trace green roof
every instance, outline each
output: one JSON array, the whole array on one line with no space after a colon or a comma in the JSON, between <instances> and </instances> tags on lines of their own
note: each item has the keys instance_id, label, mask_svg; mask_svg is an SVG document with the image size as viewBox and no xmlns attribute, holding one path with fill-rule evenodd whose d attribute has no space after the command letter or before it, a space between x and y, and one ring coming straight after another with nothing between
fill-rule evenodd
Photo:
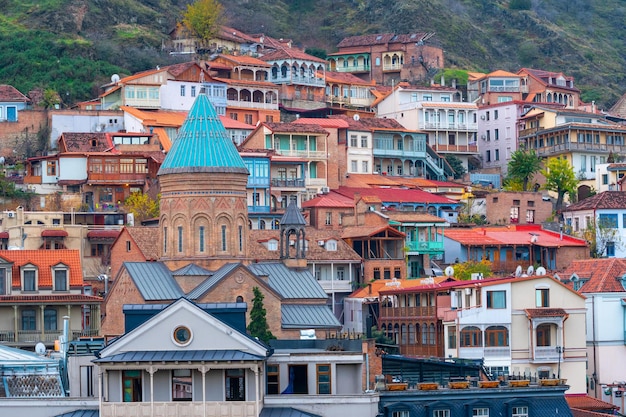
<instances>
[{"instance_id":1,"label":"green roof","mask_svg":"<svg viewBox=\"0 0 626 417\"><path fill-rule=\"evenodd\" d=\"M178 135L160 168L158 175L195 172L232 173L248 174L246 167L234 144L229 137L213 106L205 94L199 94L179 131Z\"/></svg>"}]
</instances>

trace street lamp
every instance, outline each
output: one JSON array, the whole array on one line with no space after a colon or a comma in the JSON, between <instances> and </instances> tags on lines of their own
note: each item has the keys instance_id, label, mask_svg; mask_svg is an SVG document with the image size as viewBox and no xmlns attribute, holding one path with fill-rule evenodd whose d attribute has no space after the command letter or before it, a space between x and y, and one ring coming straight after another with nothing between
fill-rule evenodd
<instances>
[{"instance_id":1,"label":"street lamp","mask_svg":"<svg viewBox=\"0 0 626 417\"><path fill-rule=\"evenodd\" d=\"M564 350L562 346L556 346L556 351L558 355L558 363L557 374L557 378L560 379L560 372L561 360L561 356Z\"/></svg>"}]
</instances>

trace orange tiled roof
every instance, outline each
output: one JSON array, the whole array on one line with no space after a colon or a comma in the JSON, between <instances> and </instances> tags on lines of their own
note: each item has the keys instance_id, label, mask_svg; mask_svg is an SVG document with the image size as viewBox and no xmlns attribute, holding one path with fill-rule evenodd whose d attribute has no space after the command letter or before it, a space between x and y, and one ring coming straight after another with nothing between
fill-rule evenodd
<instances>
[{"instance_id":1,"label":"orange tiled roof","mask_svg":"<svg viewBox=\"0 0 626 417\"><path fill-rule=\"evenodd\" d=\"M30 304L34 303L57 304L99 304L103 301L101 297L84 295L82 294L53 294L49 295L26 295L4 296L0 296L0 303L13 304Z\"/></svg>"},{"instance_id":2,"label":"orange tiled roof","mask_svg":"<svg viewBox=\"0 0 626 417\"><path fill-rule=\"evenodd\" d=\"M401 184L397 179L391 176L380 175L376 174L350 174L349 178L346 178L344 183L346 187L353 188L364 188L380 186L400 186Z\"/></svg>"},{"instance_id":3,"label":"orange tiled roof","mask_svg":"<svg viewBox=\"0 0 626 417\"><path fill-rule=\"evenodd\" d=\"M571 408L575 408L587 410L604 410L608 411L620 408L612 404L590 396L586 394L566 394L565 398L568 404Z\"/></svg>"},{"instance_id":4,"label":"orange tiled roof","mask_svg":"<svg viewBox=\"0 0 626 417\"><path fill-rule=\"evenodd\" d=\"M568 315L564 309L558 308L538 308L534 309L527 309L525 310L527 317L531 318L542 317L565 317Z\"/></svg>"},{"instance_id":5,"label":"orange tiled roof","mask_svg":"<svg viewBox=\"0 0 626 417\"><path fill-rule=\"evenodd\" d=\"M310 55L301 50L294 48L283 47L268 53L262 56L262 60L267 62L271 61L292 60L302 60L316 62L326 64L326 60Z\"/></svg>"},{"instance_id":6,"label":"orange tiled roof","mask_svg":"<svg viewBox=\"0 0 626 417\"><path fill-rule=\"evenodd\" d=\"M569 286L573 285L569 280L574 273L582 280L587 280L578 291L582 293L615 292L624 292L625 290L621 283L621 277L626 274L626 259L620 258L606 258L604 259L596 259L574 260L571 263L563 272L558 273L559 277L563 283Z\"/></svg>"},{"instance_id":7,"label":"orange tiled roof","mask_svg":"<svg viewBox=\"0 0 626 417\"><path fill-rule=\"evenodd\" d=\"M361 79L350 73L342 72L326 71L325 76L326 82L333 82L343 84L362 85L369 86L373 85L372 82L368 82Z\"/></svg>"},{"instance_id":8,"label":"orange tiled roof","mask_svg":"<svg viewBox=\"0 0 626 417\"><path fill-rule=\"evenodd\" d=\"M263 87L267 88L278 89L278 86L275 84L267 81L263 81L239 79L235 79L214 77L213 80L221 82L230 85L246 86L255 87Z\"/></svg>"},{"instance_id":9,"label":"orange tiled roof","mask_svg":"<svg viewBox=\"0 0 626 417\"><path fill-rule=\"evenodd\" d=\"M585 241L571 236L565 235L561 238L559 233L554 232L542 229L540 225L508 225L510 226L492 227L481 227L469 229L451 229L445 232L445 236L464 245L472 246L495 245L531 245L531 236L536 235L536 241L532 243L537 246L550 247L573 246L578 246L583 247L588 245Z\"/></svg>"},{"instance_id":10,"label":"orange tiled roof","mask_svg":"<svg viewBox=\"0 0 626 417\"><path fill-rule=\"evenodd\" d=\"M52 267L61 264L66 265L69 269L70 283L70 287L83 287L83 277L80 258L80 254L78 250L71 250L63 249L61 250L0 250L0 257L10 263L13 263L12 274L12 286L17 288L21 287L21 278L20 269L22 266L31 264L37 266L38 270L38 284L40 288L52 288Z\"/></svg>"},{"instance_id":11,"label":"orange tiled roof","mask_svg":"<svg viewBox=\"0 0 626 417\"><path fill-rule=\"evenodd\" d=\"M324 128L348 128L348 124L345 120L334 118L299 118L291 123L300 124L304 124L317 125Z\"/></svg>"},{"instance_id":12,"label":"orange tiled roof","mask_svg":"<svg viewBox=\"0 0 626 417\"><path fill-rule=\"evenodd\" d=\"M271 67L266 62L254 57L247 55L231 55L221 54L217 57L229 61L230 61L237 65L250 65L262 67Z\"/></svg>"},{"instance_id":13,"label":"orange tiled roof","mask_svg":"<svg viewBox=\"0 0 626 417\"><path fill-rule=\"evenodd\" d=\"M306 201L302 203L302 208L322 207L325 208L354 208L354 201L351 199L336 193L331 192L329 193L320 195L312 199Z\"/></svg>"},{"instance_id":14,"label":"orange tiled roof","mask_svg":"<svg viewBox=\"0 0 626 417\"><path fill-rule=\"evenodd\" d=\"M426 280L420 279L408 279L386 280L376 280L370 283L366 286L353 292L348 298L378 298L379 294L393 287L394 288L413 288L425 285L429 285L438 284L452 278L441 276Z\"/></svg>"},{"instance_id":15,"label":"orange tiled roof","mask_svg":"<svg viewBox=\"0 0 626 417\"><path fill-rule=\"evenodd\" d=\"M522 77L518 74L515 74L507 71L501 70L496 70L486 75L489 77Z\"/></svg>"},{"instance_id":16,"label":"orange tiled roof","mask_svg":"<svg viewBox=\"0 0 626 417\"><path fill-rule=\"evenodd\" d=\"M157 135L159 139L162 149L167 152L171 149L172 142L169 136L164 128L160 127L155 127L153 130L153 134Z\"/></svg>"},{"instance_id":17,"label":"orange tiled roof","mask_svg":"<svg viewBox=\"0 0 626 417\"><path fill-rule=\"evenodd\" d=\"M187 116L187 112L183 111L163 111L165 110L149 111L141 110L133 107L125 106L121 106L121 110L130 114L140 120L141 120L144 126L180 127L183 123Z\"/></svg>"}]
</instances>

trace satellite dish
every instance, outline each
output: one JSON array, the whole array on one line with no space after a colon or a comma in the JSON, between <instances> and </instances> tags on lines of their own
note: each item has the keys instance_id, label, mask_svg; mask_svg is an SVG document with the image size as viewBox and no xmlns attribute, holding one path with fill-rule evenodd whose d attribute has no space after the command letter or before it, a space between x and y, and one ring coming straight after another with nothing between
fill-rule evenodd
<instances>
[{"instance_id":1,"label":"satellite dish","mask_svg":"<svg viewBox=\"0 0 626 417\"><path fill-rule=\"evenodd\" d=\"M111 77L111 81L112 83L116 83L120 81L120 76L117 74L113 74Z\"/></svg>"},{"instance_id":2,"label":"satellite dish","mask_svg":"<svg viewBox=\"0 0 626 417\"><path fill-rule=\"evenodd\" d=\"M521 265L518 265L515 271L515 275L516 277L520 277L522 273L522 269Z\"/></svg>"},{"instance_id":3,"label":"satellite dish","mask_svg":"<svg viewBox=\"0 0 626 417\"><path fill-rule=\"evenodd\" d=\"M358 114L354 114L353 117L353 118L355 121L359 121L360 120L360 116Z\"/></svg>"},{"instance_id":4,"label":"satellite dish","mask_svg":"<svg viewBox=\"0 0 626 417\"><path fill-rule=\"evenodd\" d=\"M453 276L454 274L454 268L451 266L449 266L445 268L444 273L447 277Z\"/></svg>"},{"instance_id":5,"label":"satellite dish","mask_svg":"<svg viewBox=\"0 0 626 417\"><path fill-rule=\"evenodd\" d=\"M541 266L536 269L536 275L541 276L546 275L547 270L543 267Z\"/></svg>"},{"instance_id":6,"label":"satellite dish","mask_svg":"<svg viewBox=\"0 0 626 417\"><path fill-rule=\"evenodd\" d=\"M534 273L534 267L531 265L530 265L527 270L527 274L528 276L532 276Z\"/></svg>"},{"instance_id":7,"label":"satellite dish","mask_svg":"<svg viewBox=\"0 0 626 417\"><path fill-rule=\"evenodd\" d=\"M36 344L35 348L35 352L40 355L44 355L46 352L46 346L42 343L40 342Z\"/></svg>"}]
</instances>

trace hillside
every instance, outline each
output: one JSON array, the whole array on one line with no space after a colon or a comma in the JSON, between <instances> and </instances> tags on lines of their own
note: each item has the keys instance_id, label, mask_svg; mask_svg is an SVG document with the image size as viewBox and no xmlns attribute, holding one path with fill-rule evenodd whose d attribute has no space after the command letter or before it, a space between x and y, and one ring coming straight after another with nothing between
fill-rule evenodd
<instances>
[{"instance_id":1,"label":"hillside","mask_svg":"<svg viewBox=\"0 0 626 417\"><path fill-rule=\"evenodd\" d=\"M585 0L502 0L490 1L468 0L346 0L342 1L322 0L224 0L228 24L248 33L262 33L281 38L292 38L299 46L322 48L330 53L344 36L380 32L433 31L446 54L446 66L482 71L501 69L515 71L523 66L564 72L574 77L586 101L595 100L601 108L609 108L626 90L626 29L626 3L622 0L589 1ZM37 1L0 0L3 12L0 16L0 63L0 83L11 84L25 92L36 86L54 89L67 103L94 97L99 85L107 81L112 73L126 74L173 62L171 57L161 52L161 47L189 1L143 0L49 0Z\"/></svg>"}]
</instances>

